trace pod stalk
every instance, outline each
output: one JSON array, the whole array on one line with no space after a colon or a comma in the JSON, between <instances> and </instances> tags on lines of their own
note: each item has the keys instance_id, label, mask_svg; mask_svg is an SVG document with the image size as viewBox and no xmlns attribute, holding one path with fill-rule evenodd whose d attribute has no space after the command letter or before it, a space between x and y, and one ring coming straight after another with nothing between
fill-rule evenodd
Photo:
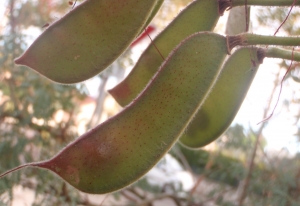
<instances>
[{"instance_id":1,"label":"pod stalk","mask_svg":"<svg viewBox=\"0 0 300 206\"><path fill-rule=\"evenodd\" d=\"M295 1L293 0L247 0L247 6L290 6L294 5L295 6L300 6L300 1L293 2ZM223 15L225 11L237 6L245 6L245 0L218 0L219 8L219 15L221 16Z\"/></svg>"},{"instance_id":2,"label":"pod stalk","mask_svg":"<svg viewBox=\"0 0 300 206\"><path fill-rule=\"evenodd\" d=\"M227 36L227 41L228 49L229 53L234 47L239 46L258 45L271 45L290 46L300 46L300 38L299 36L295 37L286 37L272 36L253 34L247 33L243 33L238 35L232 36Z\"/></svg>"},{"instance_id":3,"label":"pod stalk","mask_svg":"<svg viewBox=\"0 0 300 206\"><path fill-rule=\"evenodd\" d=\"M26 163L28 164L24 164L16 167L1 174L0 173L0 178L2 178L10 173L14 172L23 168L33 166L37 166L37 164L35 163Z\"/></svg>"},{"instance_id":4,"label":"pod stalk","mask_svg":"<svg viewBox=\"0 0 300 206\"><path fill-rule=\"evenodd\" d=\"M224 16L223 15L226 10L228 10L232 8L232 5L231 0L218 0L218 12L220 16Z\"/></svg>"},{"instance_id":5,"label":"pod stalk","mask_svg":"<svg viewBox=\"0 0 300 206\"><path fill-rule=\"evenodd\" d=\"M266 49L264 48L260 48L257 55L260 59L264 59L265 57L270 58L279 58L287 60L291 60L300 62L300 52L298 52L290 50L283 49L281 48L271 47Z\"/></svg>"},{"instance_id":6,"label":"pod stalk","mask_svg":"<svg viewBox=\"0 0 300 206\"><path fill-rule=\"evenodd\" d=\"M259 63L262 64L265 57L266 57L265 53L265 49L261 48L258 48L257 51L257 58Z\"/></svg>"},{"instance_id":7,"label":"pod stalk","mask_svg":"<svg viewBox=\"0 0 300 206\"><path fill-rule=\"evenodd\" d=\"M294 4L294 0L247 0L247 5L250 6L292 6L290 5ZM245 0L230 0L231 4L232 7L239 6L244 6L245 4ZM296 1L295 4L295 5L299 6L300 5L300 1Z\"/></svg>"}]
</instances>

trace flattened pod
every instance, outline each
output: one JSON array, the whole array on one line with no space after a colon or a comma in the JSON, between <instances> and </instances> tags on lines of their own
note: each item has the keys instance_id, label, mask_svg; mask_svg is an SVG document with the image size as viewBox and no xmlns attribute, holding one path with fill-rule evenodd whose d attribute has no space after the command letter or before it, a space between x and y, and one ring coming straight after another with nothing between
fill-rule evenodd
<instances>
[{"instance_id":1,"label":"flattened pod","mask_svg":"<svg viewBox=\"0 0 300 206\"><path fill-rule=\"evenodd\" d=\"M220 137L228 128L236 115L249 89L262 60L258 58L257 54L260 49L254 47L252 48L240 48L233 53L224 64L219 77L206 100L195 116L195 117L189 125L184 135L179 139L182 144L191 148L198 148L206 145Z\"/></svg>"},{"instance_id":2,"label":"flattened pod","mask_svg":"<svg viewBox=\"0 0 300 206\"><path fill-rule=\"evenodd\" d=\"M116 115L88 132L63 149L59 154L46 162L30 163L14 169L12 171L28 166L35 166L51 170L75 187L83 192L99 194L118 190L137 180L150 170L173 145L183 133L186 127L205 99L218 75L223 61L227 52L226 38L220 35L212 33L198 33L191 36L184 41L172 52L140 95L129 105Z\"/></svg>"},{"instance_id":3,"label":"flattened pod","mask_svg":"<svg viewBox=\"0 0 300 206\"><path fill-rule=\"evenodd\" d=\"M142 28L139 34L139 35L144 32L144 31L151 22L156 15L160 9L162 5L164 2L164 0L157 0L157 2L152 10L152 11L146 22Z\"/></svg>"},{"instance_id":4,"label":"flattened pod","mask_svg":"<svg viewBox=\"0 0 300 206\"><path fill-rule=\"evenodd\" d=\"M142 90L147 84L151 77L155 74L156 70L163 60L160 53L165 57L183 39L196 32L203 31L212 31L221 15L229 8L237 6L245 6L245 0L195 0L189 5L158 35L150 46L144 52L128 76L120 83L112 89L108 91L121 106L125 106L131 102ZM274 6L291 6L294 0L267 0L260 0L258 1L249 1L248 5L266 5L271 4ZM295 46L296 39L294 38L289 40L284 38L279 40L278 37L272 37L273 41L264 41L264 44L273 44L274 38L277 39L277 45L290 45ZM242 39L249 40L256 36L251 34L243 35ZM264 37L260 36L255 39L260 41ZM241 46L247 42L240 42ZM235 37L233 43L237 43ZM157 52L156 46L161 53ZM256 45L261 43L254 42ZM237 45L229 45L233 47ZM281 44L283 40L285 43Z\"/></svg>"},{"instance_id":5,"label":"flattened pod","mask_svg":"<svg viewBox=\"0 0 300 206\"><path fill-rule=\"evenodd\" d=\"M125 106L131 102L143 89L147 84L151 78L157 71L163 60L156 48L157 47L162 55L162 56L166 57L182 40L196 32L203 31L211 31L215 26L219 18L218 7L218 2L213 0L196 0L191 3L159 34L143 53L130 73L120 84L108 91L116 100L121 106Z\"/></svg>"},{"instance_id":6,"label":"flattened pod","mask_svg":"<svg viewBox=\"0 0 300 206\"><path fill-rule=\"evenodd\" d=\"M94 76L99 73L112 63L130 44L139 33L144 26L158 0L86 0L67 14L62 18L51 25L39 36L23 55L15 60L15 63L27 66L48 78L56 82L63 83L75 83L83 81Z\"/></svg>"}]
</instances>

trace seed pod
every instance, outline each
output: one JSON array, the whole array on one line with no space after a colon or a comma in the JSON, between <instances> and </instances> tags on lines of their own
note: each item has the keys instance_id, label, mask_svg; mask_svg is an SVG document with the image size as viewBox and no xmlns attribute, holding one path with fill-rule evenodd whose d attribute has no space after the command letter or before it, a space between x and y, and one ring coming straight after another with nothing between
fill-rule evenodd
<instances>
[{"instance_id":1,"label":"seed pod","mask_svg":"<svg viewBox=\"0 0 300 206\"><path fill-rule=\"evenodd\" d=\"M142 90L147 84L151 78L156 72L163 61L160 52L164 58L184 39L188 36L196 32L203 31L211 31L215 26L219 18L218 7L218 2L211 0L196 0L191 3L157 36L144 52L128 76L118 85L108 91L122 107L130 103ZM155 46L159 49L159 53L155 47Z\"/></svg>"},{"instance_id":2,"label":"seed pod","mask_svg":"<svg viewBox=\"0 0 300 206\"><path fill-rule=\"evenodd\" d=\"M140 32L139 35L144 32L144 31L151 22L156 15L159 10L164 2L164 0L157 0L157 2L151 12L150 15L147 20L144 26L144 28L143 26Z\"/></svg>"},{"instance_id":3,"label":"seed pod","mask_svg":"<svg viewBox=\"0 0 300 206\"><path fill-rule=\"evenodd\" d=\"M241 48L235 51L228 59L223 66L219 77L209 95L191 123L189 125L184 135L179 139L182 144L191 148L198 148L206 145L219 137L227 130L237 113L255 76L263 57L257 54L262 50L254 47L252 48Z\"/></svg>"},{"instance_id":4,"label":"seed pod","mask_svg":"<svg viewBox=\"0 0 300 206\"><path fill-rule=\"evenodd\" d=\"M158 0L125 0L121 1L117 0L86 0L78 6L73 9L62 18L49 26L34 42L25 52L22 56L16 59L15 63L27 66L48 78L56 82L63 83L75 83L83 81L94 76L103 70L113 62L130 44L139 33L144 26Z\"/></svg>"},{"instance_id":5,"label":"seed pod","mask_svg":"<svg viewBox=\"0 0 300 206\"><path fill-rule=\"evenodd\" d=\"M224 132L231 123L236 114L240 106L235 104L241 104L248 90L247 85L249 88L252 81L248 80L244 82L245 79L253 79L259 64L255 53L257 49L251 49L245 48L237 51L232 55L229 58L226 62L216 83L210 94L187 129L185 134L181 137L180 141L182 144L191 148L198 148L204 146L218 138ZM245 8L241 7L237 7L230 10L229 18L227 24L226 31L227 35L232 35L240 33L247 29L245 14ZM234 95L242 87L236 88L236 83L245 83L243 93L238 93L237 96L244 95L242 98L235 98ZM251 61L256 65L258 66L252 66ZM229 79L238 79L233 82ZM250 7L247 11L249 16ZM226 98L225 103L223 102L224 97ZM227 94L229 94L229 98L227 98ZM227 92L223 94L222 92ZM235 25L239 24L239 26ZM241 61L245 60L245 62Z\"/></svg>"},{"instance_id":6,"label":"seed pod","mask_svg":"<svg viewBox=\"0 0 300 206\"><path fill-rule=\"evenodd\" d=\"M118 114L86 133L70 144L54 157L47 161L27 164L16 168L1 175L0 178L11 172L27 166L33 166L50 170L57 174L76 188L84 192L98 194L111 192L122 188L137 180L150 170L173 145L183 133L193 116L199 108L209 92L220 71L221 65L226 55L227 49L226 38L217 34L205 32L192 35L185 40L172 52L146 87L134 101Z\"/></svg>"},{"instance_id":7,"label":"seed pod","mask_svg":"<svg viewBox=\"0 0 300 206\"><path fill-rule=\"evenodd\" d=\"M171 23L171 24L158 35L153 42L144 52L130 73L123 81L113 88L108 91L121 106L125 106L131 102L142 90L147 84L156 70L163 60L160 54L161 53L163 57L167 56L170 51L183 39L195 32L204 31L212 31L218 20L220 15L223 15L226 9L246 4L244 0L237 0L233 2L232 0L195 0L180 13ZM291 5L293 0L289 0L291 3L286 2L286 0L277 1L275 0L272 3L273 6L284 6ZM248 5L264 5L271 4L269 1L256 1L252 2L248 2ZM236 46L229 42L229 51L231 50L231 46ZM159 53L155 47L155 46L159 49ZM296 45L295 40L292 44Z\"/></svg>"}]
</instances>

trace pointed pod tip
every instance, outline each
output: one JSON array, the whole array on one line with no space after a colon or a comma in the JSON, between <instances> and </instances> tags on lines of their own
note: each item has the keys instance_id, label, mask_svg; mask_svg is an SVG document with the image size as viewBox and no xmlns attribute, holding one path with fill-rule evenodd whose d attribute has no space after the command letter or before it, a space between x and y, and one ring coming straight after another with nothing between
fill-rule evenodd
<instances>
[{"instance_id":1,"label":"pointed pod tip","mask_svg":"<svg viewBox=\"0 0 300 206\"><path fill-rule=\"evenodd\" d=\"M28 164L24 164L16 167L1 174L0 173L0 178L2 178L7 175L13 172L21 169L26 167L35 166L35 163L26 163Z\"/></svg>"},{"instance_id":2,"label":"pointed pod tip","mask_svg":"<svg viewBox=\"0 0 300 206\"><path fill-rule=\"evenodd\" d=\"M14 59L15 64L20 65L25 65L24 56L23 55Z\"/></svg>"},{"instance_id":3,"label":"pointed pod tip","mask_svg":"<svg viewBox=\"0 0 300 206\"><path fill-rule=\"evenodd\" d=\"M14 59L14 63L17 65L27 66L28 67L35 70L37 69L33 69L37 66L34 63L34 59L29 55L26 53L25 53L20 56Z\"/></svg>"},{"instance_id":4,"label":"pointed pod tip","mask_svg":"<svg viewBox=\"0 0 300 206\"><path fill-rule=\"evenodd\" d=\"M117 85L113 88L109 89L108 92L119 104L119 105L123 107L130 103L132 99L131 98L132 93L130 88L126 81L123 81Z\"/></svg>"}]
</instances>

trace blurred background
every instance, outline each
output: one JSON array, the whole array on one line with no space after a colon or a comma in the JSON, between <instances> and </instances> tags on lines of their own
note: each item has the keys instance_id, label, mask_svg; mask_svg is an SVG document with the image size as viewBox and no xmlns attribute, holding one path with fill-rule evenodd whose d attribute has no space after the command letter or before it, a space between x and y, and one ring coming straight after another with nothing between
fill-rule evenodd
<instances>
[{"instance_id":1,"label":"blurred background","mask_svg":"<svg viewBox=\"0 0 300 206\"><path fill-rule=\"evenodd\" d=\"M279 103L272 118L264 124L257 124L271 113L278 98L281 81L291 62L282 60L265 59L239 112L230 128L216 141L198 150L188 150L177 143L157 165L140 180L127 188L111 194L101 195L89 195L82 193L65 183L57 176L50 172L41 169L29 168L16 172L0 180L0 205L22 206L35 205L141 205L145 206L178 205L212 206L259 205L293 206L300 205L300 152L299 148L300 124L299 63L293 62L291 71L284 81ZM24 163L49 159L75 138L117 113L122 109L106 91L119 82L128 74L142 52L150 42L148 37L140 39L109 67L105 71L91 79L81 83L72 85L56 84L25 67L15 65L13 60L24 52L45 27L60 18L72 9L71 1L45 0L1 0L0 5L0 173ZM251 7L250 32L260 34L273 35L285 18L291 8L259 7ZM150 25L153 29L149 35L153 38L192 0L165 0L163 6ZM300 9L295 7L277 35L300 35ZM223 34L236 23L227 20L230 12L226 11L214 31ZM236 9L237 15L245 10L242 6ZM83 2L77 0L77 5Z\"/></svg>"}]
</instances>

